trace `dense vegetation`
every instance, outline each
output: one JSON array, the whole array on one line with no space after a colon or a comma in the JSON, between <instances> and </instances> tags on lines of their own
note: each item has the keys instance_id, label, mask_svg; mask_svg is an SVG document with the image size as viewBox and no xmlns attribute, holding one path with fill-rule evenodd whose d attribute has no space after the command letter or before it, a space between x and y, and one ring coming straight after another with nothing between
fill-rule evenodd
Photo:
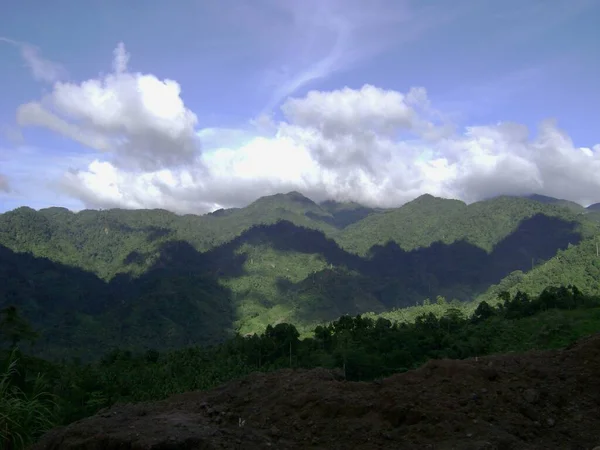
<instances>
[{"instance_id":1,"label":"dense vegetation","mask_svg":"<svg viewBox=\"0 0 600 450\"><path fill-rule=\"evenodd\" d=\"M538 197L532 199L512 197L500 197L467 205L461 201L445 199L424 195L401 207L378 214L371 215L357 223L350 225L338 239L342 247L360 254L367 254L372 251L374 245L384 245L390 241L396 242L403 249L410 250L428 246L435 242L450 244L463 240L490 253L499 243L515 232L523 221L540 214L548 217L559 218L567 222L579 222L578 230L586 237L592 232L590 226L584 220L580 211L574 211L559 202L539 201Z\"/></svg>"},{"instance_id":2,"label":"dense vegetation","mask_svg":"<svg viewBox=\"0 0 600 450\"><path fill-rule=\"evenodd\" d=\"M485 293L478 297L478 300L490 300L496 297L499 292L506 291L514 293L518 290L532 294L540 293L545 286L557 286L571 284L575 284L582 287L582 291L588 294L600 293L600 235L594 238L587 239L576 245L570 246L566 249L557 251L556 255L541 265L536 266L529 272L516 271L507 276L499 283L490 287Z\"/></svg>"},{"instance_id":3,"label":"dense vegetation","mask_svg":"<svg viewBox=\"0 0 600 450\"><path fill-rule=\"evenodd\" d=\"M583 336L600 330L600 297L585 295L573 286L546 289L536 298L520 292L511 297L508 293L500 293L496 307L483 302L468 316L461 304L451 304L440 301L413 309L414 321L394 322L382 317L344 316L334 322L315 328L310 337L300 340L297 328L284 322L267 328L263 334L246 337L237 335L221 344L210 347L188 347L166 353L151 349L138 354L116 348L94 363L84 364L80 362L54 363L20 353L19 346L23 340L35 339L35 333L13 307L0 311L0 342L5 350L0 356L3 370L0 374L0 442L6 448L22 448L54 424L64 424L94 413L117 402L161 399L171 394L212 387L225 381L256 371L269 371L285 367L323 367L340 369L341 375L349 380L370 380L413 368L432 358L463 358L507 351L562 347Z\"/></svg>"},{"instance_id":4,"label":"dense vegetation","mask_svg":"<svg viewBox=\"0 0 600 450\"><path fill-rule=\"evenodd\" d=\"M77 356L85 360L93 359L107 347L118 345L137 351L152 347L161 351L193 344L213 344L233 335L265 331L266 324L293 323L304 336L317 324L348 315L390 312L442 296L449 301L493 300L501 290L528 292L534 295L550 284L577 284L587 295L600 292L597 275L598 259L592 253L599 226L585 210L556 199L502 197L466 206L463 202L423 196L395 210L372 209L351 203L325 202L319 205L296 192L262 198L245 208L218 211L204 216L180 216L161 210L120 210L71 212L60 207L36 211L23 207L0 216L0 307L14 304L42 334L33 352L55 360Z\"/></svg>"},{"instance_id":5,"label":"dense vegetation","mask_svg":"<svg viewBox=\"0 0 600 450\"><path fill-rule=\"evenodd\" d=\"M425 195L397 209L381 210L350 203L325 202L318 205L297 192L262 198L245 208L222 210L203 216L178 216L163 210L71 212L60 207L37 211L22 207L0 216L0 448L21 448L52 425L71 422L117 402L159 399L173 393L210 387L257 370L267 371L283 367L324 367L341 369L348 380L368 380L416 367L431 358L461 358L505 351L559 347L600 329L600 228L597 209L539 195L528 198L501 197L470 205Z\"/></svg>"}]
</instances>

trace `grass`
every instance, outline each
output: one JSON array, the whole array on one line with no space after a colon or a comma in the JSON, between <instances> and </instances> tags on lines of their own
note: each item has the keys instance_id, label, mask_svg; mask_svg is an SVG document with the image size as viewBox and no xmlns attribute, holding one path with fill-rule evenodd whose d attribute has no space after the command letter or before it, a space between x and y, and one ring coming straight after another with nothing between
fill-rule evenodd
<instances>
[{"instance_id":1,"label":"grass","mask_svg":"<svg viewBox=\"0 0 600 450\"><path fill-rule=\"evenodd\" d=\"M10 354L3 372L0 376L0 449L23 450L36 441L39 436L57 424L55 412L57 408L53 395L45 391L46 383L42 376L38 374L33 380L29 380L31 386L30 393L26 393L14 383L15 378L19 376L18 365L19 360L16 355L16 351L14 349Z\"/></svg>"}]
</instances>

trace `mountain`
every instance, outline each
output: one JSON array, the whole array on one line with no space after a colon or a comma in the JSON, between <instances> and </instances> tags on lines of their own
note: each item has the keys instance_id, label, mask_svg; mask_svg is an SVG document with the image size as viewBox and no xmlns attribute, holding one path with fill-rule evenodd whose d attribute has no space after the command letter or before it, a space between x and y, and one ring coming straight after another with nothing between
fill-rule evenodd
<instances>
[{"instance_id":1,"label":"mountain","mask_svg":"<svg viewBox=\"0 0 600 450\"><path fill-rule=\"evenodd\" d=\"M575 202L563 199L556 198L542 195L538 194L531 194L524 197L525 198L543 203L552 204L566 207L570 209L575 212L582 212L586 209L583 206Z\"/></svg>"},{"instance_id":2,"label":"mountain","mask_svg":"<svg viewBox=\"0 0 600 450\"><path fill-rule=\"evenodd\" d=\"M581 214L586 214L588 219L598 222L600 222L600 203L596 203L585 207L575 202L537 194L532 194L524 197L525 198L543 203L566 207L572 211Z\"/></svg>"},{"instance_id":3,"label":"mountain","mask_svg":"<svg viewBox=\"0 0 600 450\"><path fill-rule=\"evenodd\" d=\"M590 220L594 220L598 222L600 222L600 203L596 203L591 205L590 205L586 208L585 212Z\"/></svg>"},{"instance_id":4,"label":"mountain","mask_svg":"<svg viewBox=\"0 0 600 450\"><path fill-rule=\"evenodd\" d=\"M452 200L423 195L399 208L372 215L349 226L338 238L340 245L348 250L365 256L374 245L384 245L390 241L395 242L406 250L429 246L434 242L451 243L463 239L489 252L505 237L514 231L522 220L541 214L550 217L562 218L569 221L582 222L577 214L561 205L522 198L504 196L468 205L458 200Z\"/></svg>"},{"instance_id":5,"label":"mountain","mask_svg":"<svg viewBox=\"0 0 600 450\"><path fill-rule=\"evenodd\" d=\"M576 245L571 245L566 249L558 250L556 254L546 262L535 267L530 272L515 271L504 278L497 284L493 285L477 299L493 303L498 294L503 291L507 291L513 294L519 291L533 295L537 295L548 286L565 286L571 284L580 287L581 291L590 295L600 293L600 235L586 239Z\"/></svg>"},{"instance_id":6,"label":"mountain","mask_svg":"<svg viewBox=\"0 0 600 450\"><path fill-rule=\"evenodd\" d=\"M586 208L588 211L595 212L600 211L600 203L596 203L591 205L590 205Z\"/></svg>"},{"instance_id":7,"label":"mountain","mask_svg":"<svg viewBox=\"0 0 600 450\"><path fill-rule=\"evenodd\" d=\"M331 200L320 203L320 207L331 214L332 220L325 219L329 223L339 229L342 229L371 215L387 211L381 208L372 208L366 207L354 202L339 202ZM311 218L311 213L306 214Z\"/></svg>"},{"instance_id":8,"label":"mountain","mask_svg":"<svg viewBox=\"0 0 600 450\"><path fill-rule=\"evenodd\" d=\"M234 316L230 300L231 294L214 279L198 273L184 271L183 265L191 250L188 244L173 243L163 249L160 259L142 276L133 278L128 275L118 275L107 282L90 272L23 253L16 253L0 244L0 308L14 304L43 336L35 348L36 353L52 359L71 356L93 359L101 356L108 349L119 346L141 349L149 347L162 348L166 347L175 348L199 342L217 343L231 334ZM172 258L182 262L166 269L160 266L167 266Z\"/></svg>"},{"instance_id":9,"label":"mountain","mask_svg":"<svg viewBox=\"0 0 600 450\"><path fill-rule=\"evenodd\" d=\"M473 300L515 272L536 271L560 251L590 241L598 232L598 224L562 205L522 198L502 197L472 204L425 195L401 207L387 210L368 208L354 203L324 202L319 205L298 192L262 197L245 208L229 209L202 216L174 214L163 210L118 210L71 212L63 208L50 208L37 211L24 207L0 215L0 276L9 282L0 287L0 307L15 303L44 335L38 351L56 357L72 355L88 357L114 344L134 348L174 348L194 343L215 343L236 331L243 334L263 331L267 324L294 323L301 331L345 314L377 313L422 302L438 296L464 301Z\"/></svg>"}]
</instances>

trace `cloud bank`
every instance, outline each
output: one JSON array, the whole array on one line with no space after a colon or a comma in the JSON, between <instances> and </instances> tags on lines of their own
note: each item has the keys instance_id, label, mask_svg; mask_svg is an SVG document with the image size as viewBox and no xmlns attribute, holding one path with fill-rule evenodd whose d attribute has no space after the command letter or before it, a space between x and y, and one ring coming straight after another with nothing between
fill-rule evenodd
<instances>
[{"instance_id":1,"label":"cloud bank","mask_svg":"<svg viewBox=\"0 0 600 450\"><path fill-rule=\"evenodd\" d=\"M385 207L398 206L424 193L464 200L470 202L501 194L519 195L533 192L589 204L600 201L600 146L578 149L553 120L542 121L534 135L526 126L513 123L500 123L459 128L445 119L430 101L425 88L415 87L403 93L366 84L358 89L345 88L331 91L312 91L302 97L286 98L281 106L282 120L276 122L264 117L251 121L242 129L201 129L195 114L185 106L180 85L174 80L159 80L155 75L128 72L129 56L122 43L114 51L113 70L108 75L78 83L56 82L51 92L38 101L19 106L17 114L19 125L42 127L71 139L104 155L88 165L70 170L60 180L61 189L90 207L163 208L181 213L203 213L222 207L242 206L263 195L297 189L315 200L335 199Z\"/></svg>"}]
</instances>

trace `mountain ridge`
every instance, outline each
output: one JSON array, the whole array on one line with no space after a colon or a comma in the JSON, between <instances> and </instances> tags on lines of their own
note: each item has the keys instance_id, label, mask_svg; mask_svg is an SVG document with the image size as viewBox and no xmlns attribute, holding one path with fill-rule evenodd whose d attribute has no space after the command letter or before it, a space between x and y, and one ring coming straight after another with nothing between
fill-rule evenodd
<instances>
[{"instance_id":1,"label":"mountain ridge","mask_svg":"<svg viewBox=\"0 0 600 450\"><path fill-rule=\"evenodd\" d=\"M85 211L122 210L134 211L136 210L149 211L163 211L168 212L177 216L209 216L218 211L228 212L243 209L257 202L266 201L285 198L316 205L328 209L331 205L360 207L367 208L378 211L385 211L400 208L408 203L421 199L432 199L455 200L465 203L461 200L448 197L440 197L427 193L422 194L407 202L395 207L381 208L383 207L369 207L354 201L339 201L333 198L323 200L318 203L299 191L294 190L286 193L281 193L271 194L259 197L245 206L240 206L225 208L219 208L214 211L201 214L187 213L180 214L169 211L163 208L102 208L94 209L86 208L79 211L70 210L66 207L54 206L43 208L36 210L26 205L18 207L0 214L0 215L21 208L28 208L38 211L49 209L60 209L71 212L75 214ZM523 198L543 203L554 204L558 204L566 206L573 205L573 209L582 209L595 210L600 209L600 202L585 206L573 201L535 193L529 193L531 194L511 195L502 194L481 200L474 201L470 204L485 201L501 197L518 198Z\"/></svg>"}]
</instances>

